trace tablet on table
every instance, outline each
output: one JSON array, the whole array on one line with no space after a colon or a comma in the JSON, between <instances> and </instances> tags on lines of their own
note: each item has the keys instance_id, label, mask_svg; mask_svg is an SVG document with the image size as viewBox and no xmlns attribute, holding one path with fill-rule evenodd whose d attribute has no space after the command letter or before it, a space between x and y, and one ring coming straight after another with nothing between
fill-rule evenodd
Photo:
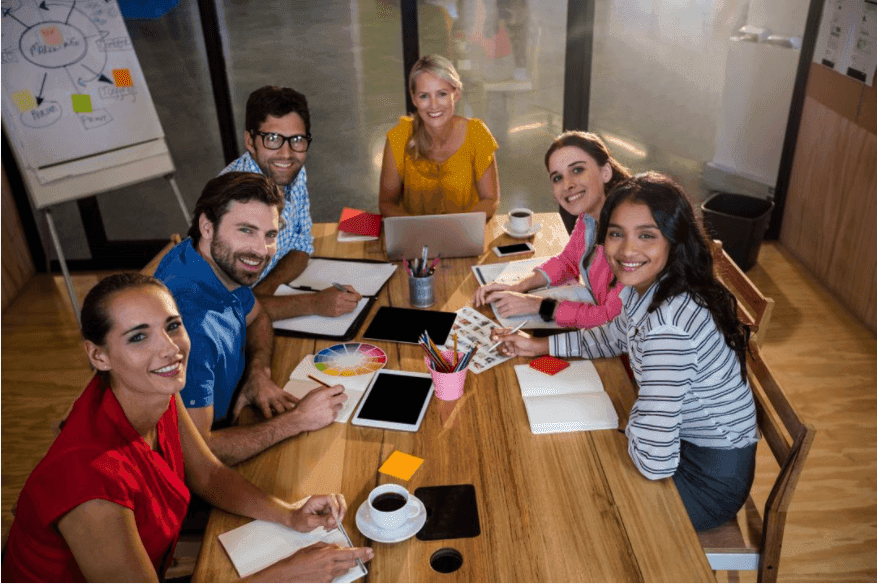
<instances>
[{"instance_id":1,"label":"tablet on table","mask_svg":"<svg viewBox=\"0 0 877 584\"><path fill-rule=\"evenodd\" d=\"M351 423L355 425L414 432L419 429L434 391L432 379L429 373L409 372L384 369L376 373L358 406Z\"/></svg>"}]
</instances>

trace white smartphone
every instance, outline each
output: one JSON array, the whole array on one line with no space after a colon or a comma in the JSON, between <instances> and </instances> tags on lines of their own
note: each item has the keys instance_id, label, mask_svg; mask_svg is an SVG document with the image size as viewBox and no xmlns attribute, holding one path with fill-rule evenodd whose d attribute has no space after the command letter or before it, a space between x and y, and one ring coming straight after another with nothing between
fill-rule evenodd
<instances>
[{"instance_id":1,"label":"white smartphone","mask_svg":"<svg viewBox=\"0 0 877 584\"><path fill-rule=\"evenodd\" d=\"M534 252L534 248L532 244L528 242L519 243L492 247L496 256L500 258Z\"/></svg>"}]
</instances>

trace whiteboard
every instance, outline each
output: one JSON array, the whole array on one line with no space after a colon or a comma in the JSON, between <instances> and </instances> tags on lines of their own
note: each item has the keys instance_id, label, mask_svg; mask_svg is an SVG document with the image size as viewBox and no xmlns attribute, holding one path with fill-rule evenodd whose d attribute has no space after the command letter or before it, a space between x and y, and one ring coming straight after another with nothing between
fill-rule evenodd
<instances>
[{"instance_id":1,"label":"whiteboard","mask_svg":"<svg viewBox=\"0 0 877 584\"><path fill-rule=\"evenodd\" d=\"M2 0L2 100L3 122L27 181L32 198L38 208L130 184L135 175L140 181L174 171L164 138L164 134L116 0ZM162 162L149 171L131 174L124 167L141 166L150 159ZM48 201L41 193L54 192Z\"/></svg>"}]
</instances>

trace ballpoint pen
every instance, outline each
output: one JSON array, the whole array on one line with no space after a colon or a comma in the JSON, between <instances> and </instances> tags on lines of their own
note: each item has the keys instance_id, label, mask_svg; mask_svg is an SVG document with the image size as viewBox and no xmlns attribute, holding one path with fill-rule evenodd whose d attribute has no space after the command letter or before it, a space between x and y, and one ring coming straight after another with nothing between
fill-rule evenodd
<instances>
[{"instance_id":1,"label":"ballpoint pen","mask_svg":"<svg viewBox=\"0 0 877 584\"><path fill-rule=\"evenodd\" d=\"M421 276L425 276L428 270L427 266L428 258L428 246L424 245L422 249L422 262L421 266L422 270Z\"/></svg>"},{"instance_id":2,"label":"ballpoint pen","mask_svg":"<svg viewBox=\"0 0 877 584\"><path fill-rule=\"evenodd\" d=\"M335 282L332 283L333 287L334 287L340 291L347 292L347 290L342 284Z\"/></svg>"},{"instance_id":3,"label":"ballpoint pen","mask_svg":"<svg viewBox=\"0 0 877 584\"><path fill-rule=\"evenodd\" d=\"M503 336L511 335L519 331L528 324L528 320L524 321L510 331ZM503 341L498 341L488 349L488 353L494 351Z\"/></svg>"}]
</instances>

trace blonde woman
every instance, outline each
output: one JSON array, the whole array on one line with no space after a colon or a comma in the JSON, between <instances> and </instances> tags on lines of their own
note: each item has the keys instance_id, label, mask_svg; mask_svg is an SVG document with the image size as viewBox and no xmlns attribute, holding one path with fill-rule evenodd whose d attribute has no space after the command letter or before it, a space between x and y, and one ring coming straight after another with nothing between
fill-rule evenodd
<instances>
[{"instance_id":1,"label":"blonde woman","mask_svg":"<svg viewBox=\"0 0 877 584\"><path fill-rule=\"evenodd\" d=\"M421 58L412 68L409 78L409 88L416 111L410 116L401 117L399 124L387 133L380 180L379 205L382 216L439 214L484 211L488 219L497 211L500 198L496 156L497 143L484 123L477 119L468 119L455 114L455 106L461 97L462 83L458 74L448 59L437 55L428 55Z\"/></svg>"}]
</instances>

